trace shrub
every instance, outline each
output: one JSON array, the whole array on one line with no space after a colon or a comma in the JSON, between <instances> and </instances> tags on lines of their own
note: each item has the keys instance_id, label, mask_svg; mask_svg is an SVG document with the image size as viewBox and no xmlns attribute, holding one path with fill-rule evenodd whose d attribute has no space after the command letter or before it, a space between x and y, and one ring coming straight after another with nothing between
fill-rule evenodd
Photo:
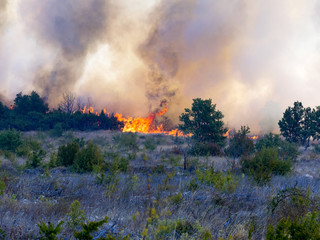
<instances>
[{"instance_id":1,"label":"shrub","mask_svg":"<svg viewBox=\"0 0 320 240\"><path fill-rule=\"evenodd\" d=\"M74 165L74 170L78 172L89 172L93 170L95 165L96 166L101 166L101 165L103 161L102 153L98 146L94 144L91 142L89 142L88 145L80 150L77 155L73 167Z\"/></svg>"},{"instance_id":2,"label":"shrub","mask_svg":"<svg viewBox=\"0 0 320 240\"><path fill-rule=\"evenodd\" d=\"M126 157L122 156L121 157L119 153L110 152L106 152L108 153L104 153L104 155L107 159L108 161L105 162L105 166L103 166L103 168L111 171L112 172L118 171L121 172L127 172L129 167L129 160L130 156Z\"/></svg>"},{"instance_id":3,"label":"shrub","mask_svg":"<svg viewBox=\"0 0 320 240\"><path fill-rule=\"evenodd\" d=\"M18 156L28 156L29 153L33 151L39 151L41 149L41 145L40 142L35 139L34 139L30 137L26 137L22 142L22 144L21 144L17 147L16 152Z\"/></svg>"},{"instance_id":4,"label":"shrub","mask_svg":"<svg viewBox=\"0 0 320 240\"><path fill-rule=\"evenodd\" d=\"M240 130L236 133L234 134L233 138L230 139L229 147L225 150L227 155L235 158L243 156L247 156L254 152L254 144L252 139L247 136L249 132L249 127L246 127L242 126Z\"/></svg>"},{"instance_id":5,"label":"shrub","mask_svg":"<svg viewBox=\"0 0 320 240\"><path fill-rule=\"evenodd\" d=\"M20 137L20 132L18 132L14 130L6 130L8 131L4 131L0 132L0 150L6 150L10 151L15 152L18 147L22 144L21 135Z\"/></svg>"},{"instance_id":6,"label":"shrub","mask_svg":"<svg viewBox=\"0 0 320 240\"><path fill-rule=\"evenodd\" d=\"M75 200L71 205L70 207L70 211L66 214L69 218L67 224L70 228L74 230L80 227L83 222L84 224L85 218L86 220L85 214L83 210L81 210L81 205L79 201Z\"/></svg>"},{"instance_id":7,"label":"shrub","mask_svg":"<svg viewBox=\"0 0 320 240\"><path fill-rule=\"evenodd\" d=\"M29 168L35 168L40 167L43 159L46 154L46 152L42 149L38 151L33 151L33 152L29 154L26 163L26 167Z\"/></svg>"},{"instance_id":8,"label":"shrub","mask_svg":"<svg viewBox=\"0 0 320 240\"><path fill-rule=\"evenodd\" d=\"M94 221L86 223L88 224L83 223L81 224L82 228L82 230L78 232L77 231L74 233L74 237L77 239L82 240L89 240L93 239L92 235L90 234L98 230L98 228L102 226L103 224L107 223L108 219L106 216L103 220L94 222Z\"/></svg>"},{"instance_id":9,"label":"shrub","mask_svg":"<svg viewBox=\"0 0 320 240\"><path fill-rule=\"evenodd\" d=\"M295 186L293 187L287 188L281 191L274 197L270 203L271 214L266 235L267 240L296 239L320 239L320 226L318 212L317 213L319 201L316 197L311 197L310 191L303 190Z\"/></svg>"},{"instance_id":10,"label":"shrub","mask_svg":"<svg viewBox=\"0 0 320 240\"><path fill-rule=\"evenodd\" d=\"M194 191L198 189L199 188L199 184L197 183L196 179L194 179L192 178L187 186L186 185L187 190L192 191Z\"/></svg>"},{"instance_id":11,"label":"shrub","mask_svg":"<svg viewBox=\"0 0 320 240\"><path fill-rule=\"evenodd\" d=\"M179 193L172 195L174 196L169 197L170 202L174 205L180 205L182 203L183 199L182 193L181 192Z\"/></svg>"},{"instance_id":12,"label":"shrub","mask_svg":"<svg viewBox=\"0 0 320 240\"><path fill-rule=\"evenodd\" d=\"M214 167L209 167L204 170L198 169L196 170L196 174L197 178L200 183L204 183L208 185L212 186L221 191L234 191L237 185L237 183L236 178L232 175L230 171L229 171L225 174L219 171L215 171Z\"/></svg>"},{"instance_id":13,"label":"shrub","mask_svg":"<svg viewBox=\"0 0 320 240\"><path fill-rule=\"evenodd\" d=\"M40 239L43 240L57 240L59 239L55 236L59 234L61 230L61 226L64 222L62 221L58 223L57 226L54 226L54 223L50 223L49 221L47 226L44 222L38 224L38 226L40 229Z\"/></svg>"},{"instance_id":14,"label":"shrub","mask_svg":"<svg viewBox=\"0 0 320 240\"><path fill-rule=\"evenodd\" d=\"M190 154L192 155L205 156L210 155L217 156L222 155L222 152L220 146L214 143L198 142L196 142L192 147L190 150Z\"/></svg>"},{"instance_id":15,"label":"shrub","mask_svg":"<svg viewBox=\"0 0 320 240\"><path fill-rule=\"evenodd\" d=\"M288 239L297 240L303 239L314 240L320 240L320 228L319 217L317 212L313 212L311 213L307 213L305 216L292 220L288 218L284 219L281 219L275 227L271 225L268 226L266 237L267 240L284 240Z\"/></svg>"},{"instance_id":16,"label":"shrub","mask_svg":"<svg viewBox=\"0 0 320 240\"><path fill-rule=\"evenodd\" d=\"M80 145L76 142L71 142L73 143L68 143L65 147L65 145L60 146L58 149L57 161L57 165L62 166L72 166L75 161L77 155L80 150Z\"/></svg>"},{"instance_id":17,"label":"shrub","mask_svg":"<svg viewBox=\"0 0 320 240\"><path fill-rule=\"evenodd\" d=\"M64 126L65 128L64 124L59 122L60 123L56 123L53 128L50 132L50 135L53 137L61 137L64 131Z\"/></svg>"},{"instance_id":18,"label":"shrub","mask_svg":"<svg viewBox=\"0 0 320 240\"><path fill-rule=\"evenodd\" d=\"M255 146L256 150L261 152L262 148L277 148L279 153L279 155L283 160L290 159L291 161L295 161L298 155L298 149L297 145L293 143L288 143L290 142L281 139L279 135L271 133L265 135L260 139L259 139Z\"/></svg>"},{"instance_id":19,"label":"shrub","mask_svg":"<svg viewBox=\"0 0 320 240\"><path fill-rule=\"evenodd\" d=\"M146 149L150 151L152 151L156 149L157 145L157 144L153 136L149 136L151 137L147 137L144 144Z\"/></svg>"},{"instance_id":20,"label":"shrub","mask_svg":"<svg viewBox=\"0 0 320 240\"><path fill-rule=\"evenodd\" d=\"M284 175L290 172L292 165L290 159L284 160L280 159L278 155L278 150L275 148L262 148L262 150L256 153L254 157L248 158L242 158L240 162L241 166L243 172L252 176L255 181L259 184L264 184L270 181L273 175L276 174L280 175Z\"/></svg>"},{"instance_id":21,"label":"shrub","mask_svg":"<svg viewBox=\"0 0 320 240\"><path fill-rule=\"evenodd\" d=\"M113 141L121 148L125 148L134 151L138 150L138 146L137 135L134 133L128 132L130 133L121 133L113 137Z\"/></svg>"}]
</instances>

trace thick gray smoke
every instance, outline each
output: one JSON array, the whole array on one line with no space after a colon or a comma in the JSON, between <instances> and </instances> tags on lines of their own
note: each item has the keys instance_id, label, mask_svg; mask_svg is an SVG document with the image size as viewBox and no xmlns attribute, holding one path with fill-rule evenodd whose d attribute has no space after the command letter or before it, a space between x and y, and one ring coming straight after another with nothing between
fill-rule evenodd
<instances>
[{"instance_id":1,"label":"thick gray smoke","mask_svg":"<svg viewBox=\"0 0 320 240\"><path fill-rule=\"evenodd\" d=\"M43 96L49 96L49 103L55 103L64 91L68 91L72 89L77 80L81 77L86 59L88 53L95 50L98 44L106 40L108 12L108 1L104 0L87 0L83 1L67 0L47 0L43 1L35 0L24 1L21 8L26 13L23 17L26 25L32 29L32 32L41 43L55 49L57 54L55 60L51 66L43 68L40 67L39 71L35 75L35 87L40 88Z\"/></svg>"},{"instance_id":2,"label":"thick gray smoke","mask_svg":"<svg viewBox=\"0 0 320 240\"><path fill-rule=\"evenodd\" d=\"M14 0L7 1L0 0L0 80L2 87L1 94L11 99L20 91L28 92L34 89L47 98L51 107L57 106L64 92L74 92L76 95L91 99L96 108L107 107L109 111L114 111L135 116L144 115L157 107L162 100L166 100L169 107L168 115L177 123L178 117L185 107L190 107L193 97L212 98L218 109L222 111L229 126L238 128L242 125L249 125L253 131L277 131L277 122L285 108L298 99L306 106L320 105L320 96L317 92L319 74L317 66L318 61L319 27L316 11L319 7L319 0L302 1L298 0L287 1L239 0L222 1L202 0Z\"/></svg>"}]
</instances>

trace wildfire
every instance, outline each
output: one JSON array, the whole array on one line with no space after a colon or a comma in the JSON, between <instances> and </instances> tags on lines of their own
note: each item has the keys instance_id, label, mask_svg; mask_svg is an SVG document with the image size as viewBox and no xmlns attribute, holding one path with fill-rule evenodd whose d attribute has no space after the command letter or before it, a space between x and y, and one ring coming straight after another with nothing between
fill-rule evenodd
<instances>
[{"instance_id":1,"label":"wildfire","mask_svg":"<svg viewBox=\"0 0 320 240\"><path fill-rule=\"evenodd\" d=\"M223 136L228 138L232 138L233 137L232 130L234 129L231 128L229 129L228 130ZM259 139L259 136L257 135L249 135L248 137L253 140L255 140Z\"/></svg>"},{"instance_id":2,"label":"wildfire","mask_svg":"<svg viewBox=\"0 0 320 240\"><path fill-rule=\"evenodd\" d=\"M157 116L161 116L165 114L168 110L168 108L165 103L166 102L162 102L160 106L163 107L163 108L155 112L150 113L147 117L143 117L135 118L131 117L125 118L122 114L116 113L115 116L118 120L119 121L124 123L124 126L122 130L124 132L136 132L140 133L153 134L158 133L176 136L185 136L182 131L176 129L169 131L165 131L162 124L158 125L159 126L154 126L154 121ZM191 135L186 135L189 136Z\"/></svg>"}]
</instances>

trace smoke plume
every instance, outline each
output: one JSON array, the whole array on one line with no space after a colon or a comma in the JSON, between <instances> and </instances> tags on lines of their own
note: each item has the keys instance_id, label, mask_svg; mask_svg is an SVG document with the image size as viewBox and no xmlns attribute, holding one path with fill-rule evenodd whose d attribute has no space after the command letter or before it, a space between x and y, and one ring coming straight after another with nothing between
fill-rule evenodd
<instances>
[{"instance_id":1,"label":"smoke plume","mask_svg":"<svg viewBox=\"0 0 320 240\"><path fill-rule=\"evenodd\" d=\"M0 69L1 95L12 100L17 92L35 90L47 98L51 107L56 107L61 100L64 92L72 92L78 96L89 98L96 108L108 107L108 111L112 111L135 116L144 115L158 107L162 101L166 101L169 108L168 114L174 122L178 122L178 116L185 107L190 107L194 97L211 98L224 115L228 126L238 128L242 125L249 125L254 132L277 131L277 122L285 108L297 100L302 101L304 105L313 107L319 104L320 96L317 92L319 85L318 56L319 36L319 19L316 13L320 6L317 0L304 1L294 0L290 1L236 0L224 1L196 0L11 0L0 0Z\"/></svg>"}]
</instances>

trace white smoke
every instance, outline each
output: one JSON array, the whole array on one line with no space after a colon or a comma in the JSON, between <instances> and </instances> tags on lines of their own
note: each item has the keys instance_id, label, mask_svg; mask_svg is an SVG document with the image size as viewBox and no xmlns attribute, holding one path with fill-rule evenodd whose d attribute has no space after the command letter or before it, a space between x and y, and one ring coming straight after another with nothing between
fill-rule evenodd
<instances>
[{"instance_id":1,"label":"white smoke","mask_svg":"<svg viewBox=\"0 0 320 240\"><path fill-rule=\"evenodd\" d=\"M222 111L229 126L238 128L242 125L249 125L254 132L277 130L277 122L285 108L297 100L302 101L304 105L313 107L320 104L318 59L319 45L319 19L316 14L320 6L318 0L303 1L297 0L286 1L240 0L223 1L201 0L107 0L0 0L0 68L1 94L12 100L18 92L22 91L26 93L34 89L48 98L51 107L55 107L61 99L63 92L72 91L80 96L89 97L96 107L106 107L111 111L115 111L136 116L146 114L166 98L169 104L169 114L175 122L185 107L190 107L194 97L212 98L218 109Z\"/></svg>"}]
</instances>

